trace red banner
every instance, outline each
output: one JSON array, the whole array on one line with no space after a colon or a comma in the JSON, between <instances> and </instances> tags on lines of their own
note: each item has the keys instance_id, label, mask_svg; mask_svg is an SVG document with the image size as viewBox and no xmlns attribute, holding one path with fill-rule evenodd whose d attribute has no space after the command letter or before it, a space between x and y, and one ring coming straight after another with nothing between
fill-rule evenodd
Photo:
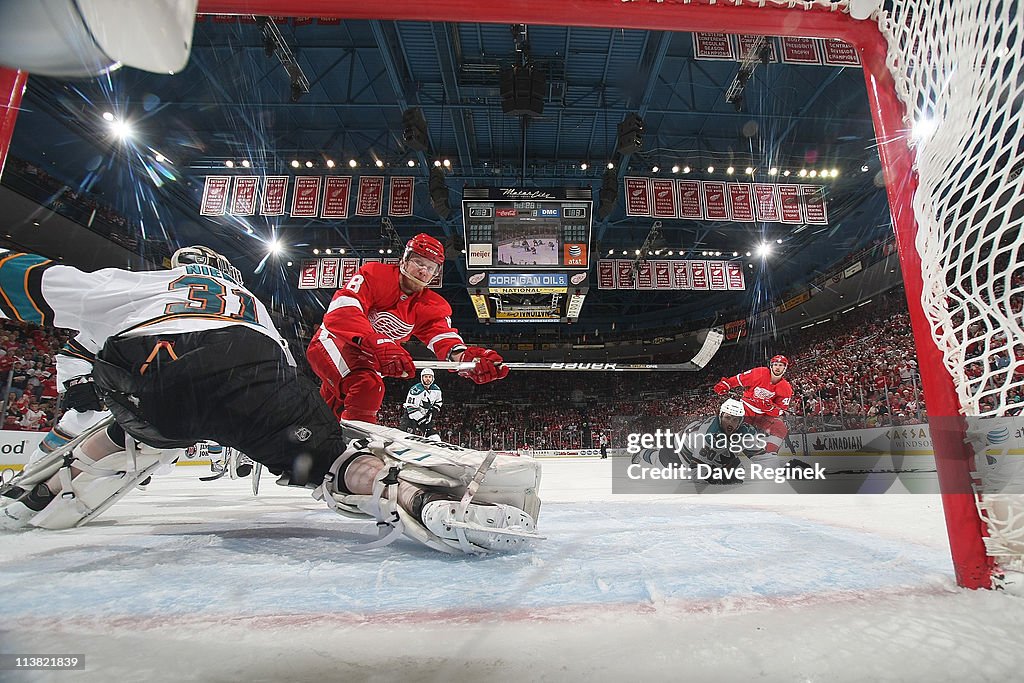
<instances>
[{"instance_id":1,"label":"red banner","mask_svg":"<svg viewBox=\"0 0 1024 683\"><path fill-rule=\"evenodd\" d=\"M825 64L836 66L855 66L860 65L859 55L854 47L842 40L833 38L822 41L822 50Z\"/></svg>"},{"instance_id":2,"label":"red banner","mask_svg":"<svg viewBox=\"0 0 1024 683\"><path fill-rule=\"evenodd\" d=\"M731 41L728 35L716 33L697 32L693 34L693 40L694 54L697 59L733 59L735 55Z\"/></svg>"},{"instance_id":3,"label":"red banner","mask_svg":"<svg viewBox=\"0 0 1024 683\"><path fill-rule=\"evenodd\" d=\"M824 196L825 188L821 186L800 185L800 191L804 206L806 220L808 223L821 224L827 224L827 210Z\"/></svg>"},{"instance_id":4,"label":"red banner","mask_svg":"<svg viewBox=\"0 0 1024 683\"><path fill-rule=\"evenodd\" d=\"M654 288L652 267L650 261L645 261L640 263L637 269L636 279L637 281L637 289L650 290Z\"/></svg>"},{"instance_id":5,"label":"red banner","mask_svg":"<svg viewBox=\"0 0 1024 683\"><path fill-rule=\"evenodd\" d=\"M753 206L751 185L744 183L727 183L729 197L730 215L732 220L744 222L753 222L755 219Z\"/></svg>"},{"instance_id":6,"label":"red banner","mask_svg":"<svg viewBox=\"0 0 1024 683\"><path fill-rule=\"evenodd\" d=\"M598 265L598 289L615 289L615 262L611 260L599 260Z\"/></svg>"},{"instance_id":7,"label":"red banner","mask_svg":"<svg viewBox=\"0 0 1024 683\"><path fill-rule=\"evenodd\" d=\"M317 287L318 283L319 259L302 259L300 266L298 289L312 289Z\"/></svg>"},{"instance_id":8,"label":"red banner","mask_svg":"<svg viewBox=\"0 0 1024 683\"><path fill-rule=\"evenodd\" d=\"M777 186L773 184L753 184L754 204L758 221L775 222L781 222L781 216Z\"/></svg>"},{"instance_id":9,"label":"red banner","mask_svg":"<svg viewBox=\"0 0 1024 683\"><path fill-rule=\"evenodd\" d=\"M231 180L231 176L208 176L205 181L204 190L202 197L200 214L206 216L217 216L222 215L226 212L228 200L228 192Z\"/></svg>"},{"instance_id":10,"label":"red banner","mask_svg":"<svg viewBox=\"0 0 1024 683\"><path fill-rule=\"evenodd\" d=\"M264 183L264 189L260 211L261 215L270 216L275 216L284 215L285 211L285 199L289 178L286 176L266 176Z\"/></svg>"},{"instance_id":11,"label":"red banner","mask_svg":"<svg viewBox=\"0 0 1024 683\"><path fill-rule=\"evenodd\" d=\"M230 213L234 215L243 216L253 215L255 213L256 201L256 197L259 181L258 176L236 176L235 179Z\"/></svg>"},{"instance_id":12,"label":"red banner","mask_svg":"<svg viewBox=\"0 0 1024 683\"><path fill-rule=\"evenodd\" d=\"M797 185L779 185L778 190L780 198L782 223L802 223L803 221L798 190Z\"/></svg>"},{"instance_id":13,"label":"red banner","mask_svg":"<svg viewBox=\"0 0 1024 683\"><path fill-rule=\"evenodd\" d=\"M659 260L653 262L654 270L654 288L660 290L668 290L672 289L672 279L670 265L670 261Z\"/></svg>"},{"instance_id":14,"label":"red banner","mask_svg":"<svg viewBox=\"0 0 1024 683\"><path fill-rule=\"evenodd\" d=\"M686 290L691 289L692 282L690 276L689 261L671 261L672 268L673 284L673 289Z\"/></svg>"},{"instance_id":15,"label":"red banner","mask_svg":"<svg viewBox=\"0 0 1024 683\"><path fill-rule=\"evenodd\" d=\"M382 212L382 199L384 183L384 176L364 176L360 178L357 199L356 216L379 216Z\"/></svg>"},{"instance_id":16,"label":"red banner","mask_svg":"<svg viewBox=\"0 0 1024 683\"><path fill-rule=\"evenodd\" d=\"M295 179L291 212L291 217L317 217L318 212L320 188L322 178L318 176L300 176Z\"/></svg>"},{"instance_id":17,"label":"red banner","mask_svg":"<svg viewBox=\"0 0 1024 683\"><path fill-rule=\"evenodd\" d=\"M722 182L711 182L705 181L701 183L704 197L705 215L708 220L727 220L730 218L726 201L726 184Z\"/></svg>"},{"instance_id":18,"label":"red banner","mask_svg":"<svg viewBox=\"0 0 1024 683\"><path fill-rule=\"evenodd\" d=\"M660 218L677 218L677 206L674 180L668 179L652 179L652 191L654 199L654 207L653 216Z\"/></svg>"},{"instance_id":19,"label":"red banner","mask_svg":"<svg viewBox=\"0 0 1024 683\"><path fill-rule=\"evenodd\" d=\"M712 290L727 290L725 270L725 262L719 261L710 261L708 264L708 272L709 288Z\"/></svg>"},{"instance_id":20,"label":"red banner","mask_svg":"<svg viewBox=\"0 0 1024 683\"><path fill-rule=\"evenodd\" d=\"M323 258L320 263L320 270L318 284L318 288L338 288L339 263L340 258Z\"/></svg>"},{"instance_id":21,"label":"red banner","mask_svg":"<svg viewBox=\"0 0 1024 683\"><path fill-rule=\"evenodd\" d=\"M708 290L707 267L707 262L703 261L690 261L691 284L693 290Z\"/></svg>"},{"instance_id":22,"label":"red banner","mask_svg":"<svg viewBox=\"0 0 1024 683\"><path fill-rule=\"evenodd\" d=\"M325 181L325 191L321 217L326 218L348 218L348 213L352 177L328 176Z\"/></svg>"},{"instance_id":23,"label":"red banner","mask_svg":"<svg viewBox=\"0 0 1024 683\"><path fill-rule=\"evenodd\" d=\"M678 180L677 183L679 207L679 218L697 220L702 220L704 216L701 200L701 186L700 181L682 180Z\"/></svg>"},{"instance_id":24,"label":"red banner","mask_svg":"<svg viewBox=\"0 0 1024 683\"><path fill-rule=\"evenodd\" d=\"M616 268L616 276L615 289L636 289L636 283L635 274L633 270L633 262L626 260L615 260Z\"/></svg>"},{"instance_id":25,"label":"red banner","mask_svg":"<svg viewBox=\"0 0 1024 683\"><path fill-rule=\"evenodd\" d=\"M413 201L414 177L391 177L390 184L388 216L403 217L412 216L413 210Z\"/></svg>"},{"instance_id":26,"label":"red banner","mask_svg":"<svg viewBox=\"0 0 1024 683\"><path fill-rule=\"evenodd\" d=\"M356 258L343 258L341 261L341 268L339 280L339 287L344 287L357 272L360 266L360 259Z\"/></svg>"},{"instance_id":27,"label":"red banner","mask_svg":"<svg viewBox=\"0 0 1024 683\"><path fill-rule=\"evenodd\" d=\"M743 267L741 263L733 263L731 262L726 264L726 277L729 290L745 290L745 283Z\"/></svg>"},{"instance_id":28,"label":"red banner","mask_svg":"<svg viewBox=\"0 0 1024 683\"><path fill-rule=\"evenodd\" d=\"M808 38L782 37L782 47L783 61L791 63L814 64L821 64L821 60L817 49L817 41Z\"/></svg>"},{"instance_id":29,"label":"red banner","mask_svg":"<svg viewBox=\"0 0 1024 683\"><path fill-rule=\"evenodd\" d=\"M637 177L626 177L624 180L625 184L626 202L626 215L637 216L650 216L652 212L651 202L650 179Z\"/></svg>"},{"instance_id":30,"label":"red banner","mask_svg":"<svg viewBox=\"0 0 1024 683\"><path fill-rule=\"evenodd\" d=\"M738 35L738 59L741 61L747 57L755 44L759 39L763 38L764 42L763 44L767 46L769 50L769 62L778 62L778 57L775 50L775 42L772 37L751 35ZM759 58L759 54L754 56Z\"/></svg>"}]
</instances>

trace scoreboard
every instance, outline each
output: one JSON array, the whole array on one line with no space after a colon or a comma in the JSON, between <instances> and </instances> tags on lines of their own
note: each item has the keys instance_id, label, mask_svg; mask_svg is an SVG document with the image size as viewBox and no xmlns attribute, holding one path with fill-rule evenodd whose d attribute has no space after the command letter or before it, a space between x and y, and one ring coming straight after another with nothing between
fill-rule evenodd
<instances>
[{"instance_id":1,"label":"scoreboard","mask_svg":"<svg viewBox=\"0 0 1024 683\"><path fill-rule=\"evenodd\" d=\"M590 246L593 204L591 188L536 189L497 188L464 188L463 213L469 282L468 292L479 320L483 322L552 323L576 322L589 286Z\"/></svg>"},{"instance_id":2,"label":"scoreboard","mask_svg":"<svg viewBox=\"0 0 1024 683\"><path fill-rule=\"evenodd\" d=\"M463 219L468 269L505 270L520 271L524 269L539 270L587 269L590 265L590 245L593 201L591 188L530 189L504 188L465 188L463 198Z\"/></svg>"}]
</instances>

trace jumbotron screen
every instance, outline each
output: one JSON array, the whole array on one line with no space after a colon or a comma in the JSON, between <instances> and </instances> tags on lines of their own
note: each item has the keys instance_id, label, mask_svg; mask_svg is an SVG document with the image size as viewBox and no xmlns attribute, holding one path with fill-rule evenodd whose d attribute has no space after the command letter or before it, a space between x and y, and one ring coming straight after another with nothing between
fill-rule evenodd
<instances>
[{"instance_id":1,"label":"jumbotron screen","mask_svg":"<svg viewBox=\"0 0 1024 683\"><path fill-rule=\"evenodd\" d=\"M508 188L464 188L463 212L467 253L467 268L471 270L559 270L588 268L593 204L590 189L566 188L545 190Z\"/></svg>"}]
</instances>

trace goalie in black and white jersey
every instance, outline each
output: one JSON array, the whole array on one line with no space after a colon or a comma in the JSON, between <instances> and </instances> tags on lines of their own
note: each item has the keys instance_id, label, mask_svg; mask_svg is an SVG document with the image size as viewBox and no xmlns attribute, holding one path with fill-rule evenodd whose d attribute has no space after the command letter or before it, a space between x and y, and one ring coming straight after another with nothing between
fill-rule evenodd
<instances>
[{"instance_id":1,"label":"goalie in black and white jersey","mask_svg":"<svg viewBox=\"0 0 1024 683\"><path fill-rule=\"evenodd\" d=\"M406 431L428 437L439 437L438 428L436 418L442 406L442 391L435 382L434 372L430 367L421 371L421 381L413 386L408 392L404 406L404 413L401 423L401 428Z\"/></svg>"}]
</instances>

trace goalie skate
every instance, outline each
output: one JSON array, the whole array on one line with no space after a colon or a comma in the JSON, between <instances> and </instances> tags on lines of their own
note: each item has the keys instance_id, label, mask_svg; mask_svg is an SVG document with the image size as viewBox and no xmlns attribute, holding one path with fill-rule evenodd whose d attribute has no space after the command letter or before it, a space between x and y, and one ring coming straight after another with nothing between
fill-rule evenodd
<instances>
[{"instance_id":1,"label":"goalie skate","mask_svg":"<svg viewBox=\"0 0 1024 683\"><path fill-rule=\"evenodd\" d=\"M469 504L465 512L460 513L460 503L456 501L439 500L426 503L421 514L424 524L429 531L440 538L450 541L458 541L464 552L475 552L479 549L490 551L500 550L505 551L516 549L534 540L543 540L535 531L535 520L524 511L509 505L491 505Z\"/></svg>"},{"instance_id":2,"label":"goalie skate","mask_svg":"<svg viewBox=\"0 0 1024 683\"><path fill-rule=\"evenodd\" d=\"M113 417L108 417L85 430L78 436L35 461L25 466L21 473L12 478L0 487L0 496L9 496L15 487L24 491L31 490L38 483L45 481L51 477L65 464L75 447L93 434L106 428L115 421Z\"/></svg>"}]
</instances>

